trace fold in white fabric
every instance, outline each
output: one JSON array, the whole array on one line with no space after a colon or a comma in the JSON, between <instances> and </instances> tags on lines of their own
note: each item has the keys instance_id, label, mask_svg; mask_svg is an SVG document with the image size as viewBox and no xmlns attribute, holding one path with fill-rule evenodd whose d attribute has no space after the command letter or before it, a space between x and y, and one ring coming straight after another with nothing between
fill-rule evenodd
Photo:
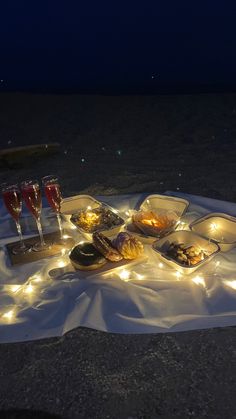
<instances>
[{"instance_id":1,"label":"fold in white fabric","mask_svg":"<svg viewBox=\"0 0 236 419\"><path fill-rule=\"evenodd\" d=\"M164 264L159 266L160 261L149 245L145 245L145 251L148 256L147 262L127 268L125 279L120 278L118 270L108 274L98 275L85 279L79 271L71 273L67 255L58 256L19 266L12 267L9 261L4 243L17 239L14 224L1 202L0 211L0 342L13 342L31 340L62 335L76 327L81 326L114 333L160 333L236 325L236 248L226 253L220 253L201 269L190 276L176 277L176 271ZM175 194L188 199L191 204L183 219L187 223L208 212L224 212L236 216L236 204L185 194ZM123 195L98 198L123 212L135 208L145 195ZM43 221L44 231L52 231L58 227L54 215L46 207L43 212ZM25 235L36 233L34 221L25 211L21 220ZM63 264L67 265L57 279L50 279L49 271ZM79 242L81 238L75 229L71 231L68 223L68 230Z\"/></svg>"}]
</instances>

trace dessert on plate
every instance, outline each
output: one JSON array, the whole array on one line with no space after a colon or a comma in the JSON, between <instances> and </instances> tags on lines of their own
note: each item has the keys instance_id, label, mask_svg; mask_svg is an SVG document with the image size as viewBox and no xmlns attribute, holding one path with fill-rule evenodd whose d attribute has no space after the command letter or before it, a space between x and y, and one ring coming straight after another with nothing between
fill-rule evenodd
<instances>
[{"instance_id":1,"label":"dessert on plate","mask_svg":"<svg viewBox=\"0 0 236 419\"><path fill-rule=\"evenodd\" d=\"M142 243L134 237L127 233L119 233L116 238L112 241L103 234L96 231L93 235L93 242L84 242L77 245L72 249L69 256L72 264L76 269L83 270L95 270L100 268L105 265L106 262L118 262L123 259L132 260L141 256L144 249Z\"/></svg>"}]
</instances>

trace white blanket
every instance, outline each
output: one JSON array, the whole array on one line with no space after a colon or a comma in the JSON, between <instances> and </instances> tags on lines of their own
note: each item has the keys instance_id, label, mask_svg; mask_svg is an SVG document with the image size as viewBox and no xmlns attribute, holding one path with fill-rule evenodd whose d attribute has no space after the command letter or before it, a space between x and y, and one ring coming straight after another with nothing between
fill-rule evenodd
<instances>
[{"instance_id":1,"label":"white blanket","mask_svg":"<svg viewBox=\"0 0 236 419\"><path fill-rule=\"evenodd\" d=\"M220 253L201 270L197 270L192 276L178 278L174 270L166 266L160 267L158 257L147 244L146 251L149 257L148 261L129 268L125 278L121 279L117 271L107 276L96 276L91 279L82 279L79 271L72 273L66 272L58 279L50 279L48 271L68 262L68 256L55 257L16 267L11 266L3 243L16 239L14 224L1 202L0 210L0 342L10 342L23 341L62 335L72 329L81 326L117 333L149 333L172 332L212 327L236 325L236 248L227 253ZM174 194L187 198L191 204L185 217L186 223L208 212L224 212L236 216L236 204L200 197L183 194ZM104 197L98 197L122 211L134 208L145 196L141 194ZM43 224L45 232L55 230L57 224L49 209L44 208ZM25 210L22 220L25 232L36 228L34 222ZM77 234L76 239L80 240L77 231L71 230L72 234Z\"/></svg>"}]
</instances>

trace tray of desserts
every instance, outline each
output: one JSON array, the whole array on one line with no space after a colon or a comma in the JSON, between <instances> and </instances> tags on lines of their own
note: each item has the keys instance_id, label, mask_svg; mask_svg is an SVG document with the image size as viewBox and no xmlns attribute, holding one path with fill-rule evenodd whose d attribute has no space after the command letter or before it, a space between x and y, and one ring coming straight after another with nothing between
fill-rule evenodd
<instances>
[{"instance_id":1,"label":"tray of desserts","mask_svg":"<svg viewBox=\"0 0 236 419\"><path fill-rule=\"evenodd\" d=\"M187 200L181 198L169 196L155 194L153 195L149 195L141 204L138 211L134 212L126 224L126 230L137 237L142 241L146 243L152 243L157 239L165 236L175 230L181 218L187 210L189 203Z\"/></svg>"},{"instance_id":2,"label":"tray of desserts","mask_svg":"<svg viewBox=\"0 0 236 419\"><path fill-rule=\"evenodd\" d=\"M153 250L158 254L158 258L183 274L190 274L200 267L211 260L220 250L218 244L210 241L206 238L194 233L193 231L179 230L181 231L176 231L154 242L152 246Z\"/></svg>"},{"instance_id":3,"label":"tray of desserts","mask_svg":"<svg viewBox=\"0 0 236 419\"><path fill-rule=\"evenodd\" d=\"M107 236L112 236L118 233L125 223L124 219L120 217L117 210L104 203L99 201L88 195L79 195L74 197L63 199L61 206L61 212L65 219L71 222L87 240L92 240L93 234L96 232L101 232Z\"/></svg>"},{"instance_id":4,"label":"tray of desserts","mask_svg":"<svg viewBox=\"0 0 236 419\"><path fill-rule=\"evenodd\" d=\"M142 243L136 238L125 232L120 232L112 241L102 233L98 232L94 232L92 241L84 241L79 243L70 251L69 256L70 262L74 269L80 271L82 277L86 277L100 273L107 273L115 269L140 263L146 261L147 257L144 253L144 248Z\"/></svg>"}]
</instances>

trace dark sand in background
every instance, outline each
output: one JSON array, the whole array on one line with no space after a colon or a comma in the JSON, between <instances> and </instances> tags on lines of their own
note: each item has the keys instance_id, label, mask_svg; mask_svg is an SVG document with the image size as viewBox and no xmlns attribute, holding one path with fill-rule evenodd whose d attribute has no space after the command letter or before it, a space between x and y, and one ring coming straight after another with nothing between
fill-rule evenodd
<instances>
[{"instance_id":1,"label":"dark sand in background","mask_svg":"<svg viewBox=\"0 0 236 419\"><path fill-rule=\"evenodd\" d=\"M84 191L94 194L109 194L135 192L163 192L167 190L177 190L236 202L236 95L142 96L122 97L44 95L0 94L0 147L57 141L61 143L61 153L40 161L28 161L16 170L0 169L0 182L7 180L13 181L55 173L61 176L61 182L66 195ZM91 330L78 329L61 338L21 344L0 345L0 408L22 408L39 409L56 413L67 418L176 418L236 418L235 392L236 370L235 358L236 328L224 328L205 331L199 331L165 335L143 335L135 336L113 335Z\"/></svg>"},{"instance_id":2,"label":"dark sand in background","mask_svg":"<svg viewBox=\"0 0 236 419\"><path fill-rule=\"evenodd\" d=\"M32 176L40 177L50 172L54 172L61 175L63 185L67 194L83 191L108 194L130 192L175 190L178 186L182 191L230 200L236 200L235 172L236 168L236 95L135 96L127 97L60 95L49 96L14 94L1 94L0 99L0 147L7 147L10 140L12 146L36 143L61 142L61 154L36 163L30 162L17 173L17 178L22 179ZM7 179L16 180L15 171L0 171L0 181Z\"/></svg>"}]
</instances>

